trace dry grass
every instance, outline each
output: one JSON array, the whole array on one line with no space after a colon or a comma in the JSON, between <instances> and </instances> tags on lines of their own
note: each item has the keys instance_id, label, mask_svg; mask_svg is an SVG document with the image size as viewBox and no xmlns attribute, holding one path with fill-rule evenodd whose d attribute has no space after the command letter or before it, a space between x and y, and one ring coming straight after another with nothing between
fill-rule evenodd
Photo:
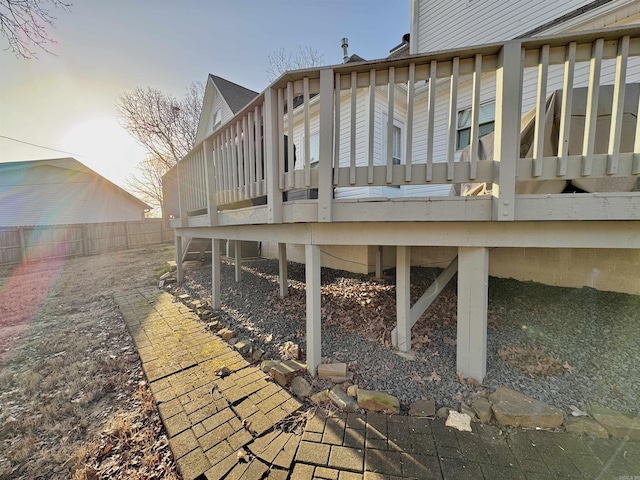
<instances>
[{"instance_id":1,"label":"dry grass","mask_svg":"<svg viewBox=\"0 0 640 480\"><path fill-rule=\"evenodd\" d=\"M136 351L112 297L119 288L131 288L153 282L154 273L171 255L171 249L163 246L138 250L0 269L0 419L0 479L17 479L178 478L157 411L144 377Z\"/></svg>"}]
</instances>

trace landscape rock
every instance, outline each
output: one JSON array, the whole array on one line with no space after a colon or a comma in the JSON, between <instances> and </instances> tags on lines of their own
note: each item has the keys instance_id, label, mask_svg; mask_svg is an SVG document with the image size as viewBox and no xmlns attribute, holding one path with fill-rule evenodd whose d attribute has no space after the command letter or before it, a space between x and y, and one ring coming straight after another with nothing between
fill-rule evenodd
<instances>
[{"instance_id":1,"label":"landscape rock","mask_svg":"<svg viewBox=\"0 0 640 480\"><path fill-rule=\"evenodd\" d=\"M346 382L352 382L354 378L354 376L353 372L347 372L347 375L343 376L338 376L330 377L330 382L338 384L342 384Z\"/></svg>"},{"instance_id":2,"label":"landscape rock","mask_svg":"<svg viewBox=\"0 0 640 480\"><path fill-rule=\"evenodd\" d=\"M483 398L476 398L472 403L472 408L480 421L482 423L486 424L490 422L493 415L491 403L487 400Z\"/></svg>"},{"instance_id":3,"label":"landscape rock","mask_svg":"<svg viewBox=\"0 0 640 480\"><path fill-rule=\"evenodd\" d=\"M627 414L603 407L593 407L590 412L591 416L601 425L606 429L609 434L616 438L630 437L628 438L635 441L640 440L640 418L635 418Z\"/></svg>"},{"instance_id":4,"label":"landscape rock","mask_svg":"<svg viewBox=\"0 0 640 480\"><path fill-rule=\"evenodd\" d=\"M329 379L332 377L345 377L347 374L347 367L346 363L334 363L330 364L319 364L317 372L319 379Z\"/></svg>"},{"instance_id":5,"label":"landscape rock","mask_svg":"<svg viewBox=\"0 0 640 480\"><path fill-rule=\"evenodd\" d=\"M339 385L336 385L329 391L328 396L331 401L341 410L345 412L352 413L356 412L358 409L359 402L356 402L354 398L350 397L343 391Z\"/></svg>"},{"instance_id":6,"label":"landscape rock","mask_svg":"<svg viewBox=\"0 0 640 480\"><path fill-rule=\"evenodd\" d=\"M236 332L227 328L224 328L217 332L223 340L228 341L232 339L232 338L236 336Z\"/></svg>"},{"instance_id":7,"label":"landscape rock","mask_svg":"<svg viewBox=\"0 0 640 480\"><path fill-rule=\"evenodd\" d=\"M472 422L476 422L478 419L476 416L475 411L472 407L463 402L460 406L460 413L463 413L469 416Z\"/></svg>"},{"instance_id":8,"label":"landscape rock","mask_svg":"<svg viewBox=\"0 0 640 480\"><path fill-rule=\"evenodd\" d=\"M283 363L279 360L266 360L261 363L261 370L265 373L269 373L273 367L281 363Z\"/></svg>"},{"instance_id":9,"label":"landscape rock","mask_svg":"<svg viewBox=\"0 0 640 480\"><path fill-rule=\"evenodd\" d=\"M281 386L285 386L291 382L291 381L297 373L306 371L306 366L293 360L289 360L277 364L272 367L269 372L272 378Z\"/></svg>"},{"instance_id":10,"label":"landscape rock","mask_svg":"<svg viewBox=\"0 0 640 480\"><path fill-rule=\"evenodd\" d=\"M238 340L234 346L234 347L242 356L246 356L250 352L252 345L250 341L248 340Z\"/></svg>"},{"instance_id":11,"label":"landscape rock","mask_svg":"<svg viewBox=\"0 0 640 480\"><path fill-rule=\"evenodd\" d=\"M566 431L570 433L585 434L601 438L608 438L609 434L605 428L593 419L582 417L577 418L569 417L565 423Z\"/></svg>"},{"instance_id":12,"label":"landscape rock","mask_svg":"<svg viewBox=\"0 0 640 480\"><path fill-rule=\"evenodd\" d=\"M503 387L498 387L494 393L489 398L492 403L492 409L497 421L502 425L530 428L555 428L560 426L563 422L563 413L558 409L513 390Z\"/></svg>"},{"instance_id":13,"label":"landscape rock","mask_svg":"<svg viewBox=\"0 0 640 480\"><path fill-rule=\"evenodd\" d=\"M439 418L448 418L449 412L451 409L448 407L444 406L442 407L441 407L437 410L436 415Z\"/></svg>"},{"instance_id":14,"label":"landscape rock","mask_svg":"<svg viewBox=\"0 0 640 480\"><path fill-rule=\"evenodd\" d=\"M471 420L470 416L464 413L460 413L454 410L450 410L445 425L452 428L456 428L457 430L462 431L471 432L472 430L470 424Z\"/></svg>"},{"instance_id":15,"label":"landscape rock","mask_svg":"<svg viewBox=\"0 0 640 480\"><path fill-rule=\"evenodd\" d=\"M265 352L263 350L259 349L258 349L254 351L252 355L252 359L255 361L261 361L263 357Z\"/></svg>"},{"instance_id":16,"label":"landscape rock","mask_svg":"<svg viewBox=\"0 0 640 480\"><path fill-rule=\"evenodd\" d=\"M291 388L294 394L299 397L304 398L311 396L312 389L311 385L301 376L297 376L292 379L291 384Z\"/></svg>"},{"instance_id":17,"label":"landscape rock","mask_svg":"<svg viewBox=\"0 0 640 480\"><path fill-rule=\"evenodd\" d=\"M357 385L352 385L347 388L347 395L351 397L357 397L358 387Z\"/></svg>"},{"instance_id":18,"label":"landscape rock","mask_svg":"<svg viewBox=\"0 0 640 480\"><path fill-rule=\"evenodd\" d=\"M364 390L359 388L357 396L357 402L360 407L370 411L388 412L396 414L399 413L399 399L385 392Z\"/></svg>"},{"instance_id":19,"label":"landscape rock","mask_svg":"<svg viewBox=\"0 0 640 480\"><path fill-rule=\"evenodd\" d=\"M435 400L424 399L411 403L409 407L409 415L416 417L432 417L436 415Z\"/></svg>"},{"instance_id":20,"label":"landscape rock","mask_svg":"<svg viewBox=\"0 0 640 480\"><path fill-rule=\"evenodd\" d=\"M329 393L329 389L324 389L312 395L311 394L310 400L315 404L323 404L329 401L330 401Z\"/></svg>"}]
</instances>

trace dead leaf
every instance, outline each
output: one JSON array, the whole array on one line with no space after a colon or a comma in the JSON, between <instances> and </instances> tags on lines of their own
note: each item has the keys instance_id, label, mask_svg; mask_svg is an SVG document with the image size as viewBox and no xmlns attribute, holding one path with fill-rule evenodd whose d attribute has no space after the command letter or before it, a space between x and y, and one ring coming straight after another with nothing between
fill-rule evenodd
<instances>
[{"instance_id":1,"label":"dead leaf","mask_svg":"<svg viewBox=\"0 0 640 480\"><path fill-rule=\"evenodd\" d=\"M433 370L430 376L431 380L436 382L440 382L441 381L441 377L434 371Z\"/></svg>"},{"instance_id":2,"label":"dead leaf","mask_svg":"<svg viewBox=\"0 0 640 480\"><path fill-rule=\"evenodd\" d=\"M457 374L459 381L460 384L464 384L466 383L464 378L464 374L462 372L458 371Z\"/></svg>"}]
</instances>

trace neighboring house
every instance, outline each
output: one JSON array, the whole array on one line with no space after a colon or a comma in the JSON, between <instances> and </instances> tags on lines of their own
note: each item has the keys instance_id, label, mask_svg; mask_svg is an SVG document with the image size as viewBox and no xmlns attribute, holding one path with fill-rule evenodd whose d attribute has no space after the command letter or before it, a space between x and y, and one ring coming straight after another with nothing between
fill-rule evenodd
<instances>
[{"instance_id":1,"label":"neighboring house","mask_svg":"<svg viewBox=\"0 0 640 480\"><path fill-rule=\"evenodd\" d=\"M458 292L457 370L480 381L486 373L488 274L565 286L585 286L640 295L640 193L621 190L584 193L520 193L516 187L524 183L633 179L640 177L640 127L637 123L639 87L625 88L628 83L639 80L640 38L639 1L463 0L452 2L412 1L411 38L392 51L389 58L287 72L228 120L217 118L212 96L201 119L202 134L193 150L162 180L165 185L178 185L170 211L175 230L179 280L182 276L182 249L184 238L212 239L212 306L220 308L221 241L261 241L267 254L279 258L280 295L287 294L287 258L306 262L307 364L312 375L321 359L321 265L381 274L383 267L395 266L397 322L395 343L403 352L411 349L411 328L457 270ZM447 266L441 275L413 306L410 301L410 265ZM453 185L483 183L491 187L489 196L447 196ZM523 115L533 123L529 156L521 153ZM479 138L494 132L491 156L480 155ZM289 193L305 189L317 191L316 197L293 201ZM545 134L554 131L563 148L547 149ZM579 105L583 129L569 128ZM236 249L236 278L240 279L242 258ZM547 101L556 105L550 116ZM599 112L609 112L601 123Z\"/></svg>"},{"instance_id":2,"label":"neighboring house","mask_svg":"<svg viewBox=\"0 0 640 480\"><path fill-rule=\"evenodd\" d=\"M0 163L0 227L33 226L132 221L142 220L150 207L146 204L73 158L10 162Z\"/></svg>"},{"instance_id":3,"label":"neighboring house","mask_svg":"<svg viewBox=\"0 0 640 480\"><path fill-rule=\"evenodd\" d=\"M196 137L196 143L200 142L220 126L225 123L237 113L259 94L251 90L218 76L210 74L207 80L204 99Z\"/></svg>"}]
</instances>

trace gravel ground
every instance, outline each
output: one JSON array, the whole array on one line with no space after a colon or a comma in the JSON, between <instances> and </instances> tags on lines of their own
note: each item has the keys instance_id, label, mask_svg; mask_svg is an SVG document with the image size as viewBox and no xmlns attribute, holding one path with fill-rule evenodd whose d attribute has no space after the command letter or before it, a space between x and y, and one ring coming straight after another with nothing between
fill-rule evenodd
<instances>
[{"instance_id":1,"label":"gravel ground","mask_svg":"<svg viewBox=\"0 0 640 480\"><path fill-rule=\"evenodd\" d=\"M589 288L571 289L493 278L489 282L487 373L482 386L460 383L455 367L456 309L455 278L413 328L412 345L417 358L411 361L395 353L390 345L390 333L395 321L395 299L394 270L389 270L387 280L322 268L322 360L347 362L361 388L386 391L398 397L405 412L411 402L422 399L434 399L437 406L459 407L460 402L492 391L499 386L509 387L568 412L574 409L587 410L592 406L599 405L639 415L640 409L640 296L597 291ZM279 348L288 340L305 347L305 306L304 265L289 262L289 298L278 298L277 260L257 260L244 263L242 283L234 283L234 265L223 260L222 273L223 322L235 327L241 336L250 338L272 358L280 358ZM177 289L204 300L210 300L210 264L187 270L184 284ZM439 273L438 268L412 268L412 303ZM314 390L329 385L314 379Z\"/></svg>"}]
</instances>

